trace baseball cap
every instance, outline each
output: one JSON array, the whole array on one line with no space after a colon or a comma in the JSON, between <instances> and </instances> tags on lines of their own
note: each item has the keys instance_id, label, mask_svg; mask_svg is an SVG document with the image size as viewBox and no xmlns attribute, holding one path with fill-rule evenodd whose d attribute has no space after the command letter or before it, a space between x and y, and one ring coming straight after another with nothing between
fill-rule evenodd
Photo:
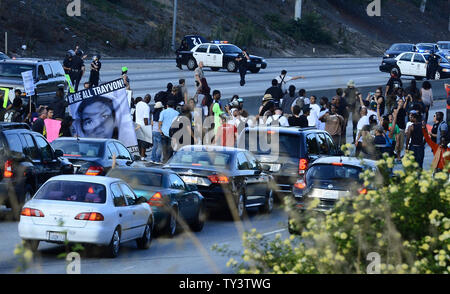
<instances>
[{"instance_id":1,"label":"baseball cap","mask_svg":"<svg viewBox=\"0 0 450 294\"><path fill-rule=\"evenodd\" d=\"M125 66L122 67L122 72L127 72L128 70L129 69Z\"/></svg>"},{"instance_id":2,"label":"baseball cap","mask_svg":"<svg viewBox=\"0 0 450 294\"><path fill-rule=\"evenodd\" d=\"M159 102L156 102L154 108L156 109L163 108L164 107L161 101L157 101Z\"/></svg>"}]
</instances>

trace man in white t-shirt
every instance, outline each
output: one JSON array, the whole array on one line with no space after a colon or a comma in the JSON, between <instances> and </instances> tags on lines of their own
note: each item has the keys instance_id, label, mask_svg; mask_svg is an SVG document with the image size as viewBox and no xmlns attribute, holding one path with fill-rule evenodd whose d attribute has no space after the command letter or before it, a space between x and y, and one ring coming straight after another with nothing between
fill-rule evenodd
<instances>
[{"instance_id":1,"label":"man in white t-shirt","mask_svg":"<svg viewBox=\"0 0 450 294\"><path fill-rule=\"evenodd\" d=\"M278 109L275 109L275 114L267 118L266 125L269 126L273 124L273 125L277 125L287 127L289 126L289 123L287 119L283 114L282 110L280 108L276 108Z\"/></svg>"},{"instance_id":2,"label":"man in white t-shirt","mask_svg":"<svg viewBox=\"0 0 450 294\"><path fill-rule=\"evenodd\" d=\"M290 77L292 76L287 76L287 72L286 70L282 70L280 75L275 78L280 86L283 93L283 94L287 93L287 88L286 86L287 82L291 81L292 80L302 79L306 78L303 76L298 76Z\"/></svg>"},{"instance_id":3,"label":"man in white t-shirt","mask_svg":"<svg viewBox=\"0 0 450 294\"><path fill-rule=\"evenodd\" d=\"M146 155L146 151L150 146L152 142L152 131L150 119L150 107L148 104L151 99L151 95L146 95L145 98L136 105L136 123L139 128L136 132L137 134L138 144L141 158L145 159Z\"/></svg>"},{"instance_id":4,"label":"man in white t-shirt","mask_svg":"<svg viewBox=\"0 0 450 294\"><path fill-rule=\"evenodd\" d=\"M320 106L316 104L317 99L316 96L311 96L310 99L310 105L311 111L310 109L310 114L308 117L308 125L311 127L318 127L319 123L319 120Z\"/></svg>"}]
</instances>

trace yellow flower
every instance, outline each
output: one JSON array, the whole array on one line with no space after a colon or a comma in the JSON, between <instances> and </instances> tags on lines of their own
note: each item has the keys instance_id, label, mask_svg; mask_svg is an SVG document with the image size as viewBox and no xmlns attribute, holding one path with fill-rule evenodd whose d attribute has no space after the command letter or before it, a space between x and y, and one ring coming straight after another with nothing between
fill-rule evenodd
<instances>
[{"instance_id":1,"label":"yellow flower","mask_svg":"<svg viewBox=\"0 0 450 294\"><path fill-rule=\"evenodd\" d=\"M425 243L425 245L424 243L421 247L420 245L420 248L426 251L428 251L430 247L429 246L429 245Z\"/></svg>"},{"instance_id":2,"label":"yellow flower","mask_svg":"<svg viewBox=\"0 0 450 294\"><path fill-rule=\"evenodd\" d=\"M347 237L347 234L344 232L340 234L340 238L344 240L347 239L348 235Z\"/></svg>"}]
</instances>

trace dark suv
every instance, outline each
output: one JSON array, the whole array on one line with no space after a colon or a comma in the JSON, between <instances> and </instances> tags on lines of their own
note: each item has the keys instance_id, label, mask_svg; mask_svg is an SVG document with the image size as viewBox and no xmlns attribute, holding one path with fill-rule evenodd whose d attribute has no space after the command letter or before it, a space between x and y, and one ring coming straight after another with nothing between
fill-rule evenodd
<instances>
[{"instance_id":1,"label":"dark suv","mask_svg":"<svg viewBox=\"0 0 450 294\"><path fill-rule=\"evenodd\" d=\"M51 177L61 174L73 174L73 167L71 163L64 159L59 157L63 155L61 150L54 150L47 141L41 134L31 131L27 125L22 123L2 123L0 125L0 206L4 205L17 211L20 211L20 207L30 198L37 189Z\"/></svg>"},{"instance_id":2,"label":"dark suv","mask_svg":"<svg viewBox=\"0 0 450 294\"><path fill-rule=\"evenodd\" d=\"M327 132L311 128L285 127L259 127L255 128L247 128L241 132L238 141L238 146L250 151L255 155L262 165L268 165L278 187L277 191L277 195L282 196L292 193L292 187L298 179L303 177L309 165L317 159L324 156L335 155L340 155L341 153L335 146L331 137Z\"/></svg>"},{"instance_id":3,"label":"dark suv","mask_svg":"<svg viewBox=\"0 0 450 294\"><path fill-rule=\"evenodd\" d=\"M9 98L12 104L14 97L14 89L21 89L25 99L25 94L22 76L21 73L27 71L32 71L36 88L35 91L38 100L34 100L36 106L45 105L49 105L54 101L58 88L62 88L66 91L68 84L65 77L64 69L59 61L55 61L36 59L6 59L4 60L0 60L0 88L4 88L9 89ZM23 102L28 103L28 101Z\"/></svg>"}]
</instances>

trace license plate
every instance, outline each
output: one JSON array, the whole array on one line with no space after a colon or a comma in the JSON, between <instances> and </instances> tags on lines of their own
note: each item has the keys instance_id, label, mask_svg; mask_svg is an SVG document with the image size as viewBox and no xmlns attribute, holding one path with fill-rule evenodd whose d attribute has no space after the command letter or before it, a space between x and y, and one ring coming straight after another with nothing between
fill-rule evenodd
<instances>
[{"instance_id":1,"label":"license plate","mask_svg":"<svg viewBox=\"0 0 450 294\"><path fill-rule=\"evenodd\" d=\"M64 232L48 232L48 239L49 241L64 242L66 241L66 233Z\"/></svg>"},{"instance_id":2,"label":"license plate","mask_svg":"<svg viewBox=\"0 0 450 294\"><path fill-rule=\"evenodd\" d=\"M256 64L256 68L257 66L258 68L261 67L261 64Z\"/></svg>"},{"instance_id":3,"label":"license plate","mask_svg":"<svg viewBox=\"0 0 450 294\"><path fill-rule=\"evenodd\" d=\"M197 184L198 180L197 177L185 176L183 177L182 177L185 183L188 184Z\"/></svg>"},{"instance_id":4,"label":"license plate","mask_svg":"<svg viewBox=\"0 0 450 294\"><path fill-rule=\"evenodd\" d=\"M319 198L338 199L339 197L339 191L334 190L330 190L314 189L311 195L311 197Z\"/></svg>"}]
</instances>

